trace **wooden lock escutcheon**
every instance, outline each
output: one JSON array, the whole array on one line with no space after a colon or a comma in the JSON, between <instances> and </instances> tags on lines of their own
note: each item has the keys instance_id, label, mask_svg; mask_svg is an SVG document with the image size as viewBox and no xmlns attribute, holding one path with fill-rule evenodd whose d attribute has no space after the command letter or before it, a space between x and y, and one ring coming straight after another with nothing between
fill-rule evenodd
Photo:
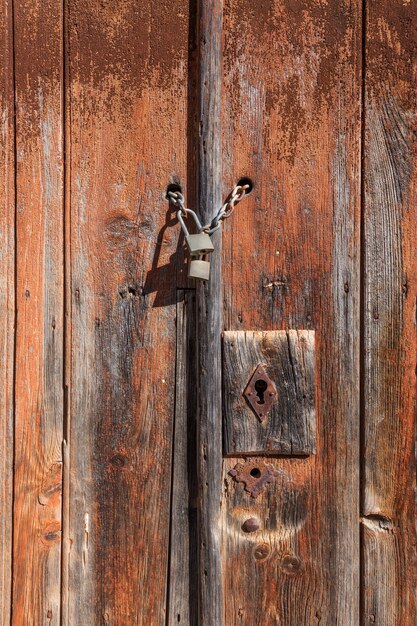
<instances>
[{"instance_id":1,"label":"wooden lock escutcheon","mask_svg":"<svg viewBox=\"0 0 417 626\"><path fill-rule=\"evenodd\" d=\"M273 331L225 331L223 342L223 384L224 450L226 455L313 455L316 449L315 376L315 333L311 330L277 330Z\"/></svg>"}]
</instances>

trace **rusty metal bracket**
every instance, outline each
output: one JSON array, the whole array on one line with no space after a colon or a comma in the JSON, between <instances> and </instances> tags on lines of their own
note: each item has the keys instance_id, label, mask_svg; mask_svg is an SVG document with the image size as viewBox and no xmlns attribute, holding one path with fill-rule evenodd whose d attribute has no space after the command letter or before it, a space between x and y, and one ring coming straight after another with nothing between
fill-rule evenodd
<instances>
[{"instance_id":1,"label":"rusty metal bracket","mask_svg":"<svg viewBox=\"0 0 417 626\"><path fill-rule=\"evenodd\" d=\"M262 461L252 461L248 460L244 463L239 463L228 472L234 478L236 482L242 482L245 486L245 490L254 498L264 491L266 485L274 482L279 473L271 464L267 464Z\"/></svg>"},{"instance_id":2,"label":"rusty metal bracket","mask_svg":"<svg viewBox=\"0 0 417 626\"><path fill-rule=\"evenodd\" d=\"M265 420L272 406L277 399L277 392L275 384L269 377L263 365L258 364L247 385L243 394L256 414L261 423Z\"/></svg>"}]
</instances>

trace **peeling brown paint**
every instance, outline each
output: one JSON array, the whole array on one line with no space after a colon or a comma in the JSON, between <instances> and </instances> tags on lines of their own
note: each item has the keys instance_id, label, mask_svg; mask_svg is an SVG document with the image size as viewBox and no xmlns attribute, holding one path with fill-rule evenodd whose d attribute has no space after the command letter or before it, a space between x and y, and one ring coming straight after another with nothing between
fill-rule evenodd
<instances>
[{"instance_id":1,"label":"peeling brown paint","mask_svg":"<svg viewBox=\"0 0 417 626\"><path fill-rule=\"evenodd\" d=\"M415 112L415 86L417 75L416 50L417 46L417 38L415 8L412 2L387 2L383 1L383 10L378 12L372 1L368 9L370 16L375 15L372 28L368 29L367 48L367 63L366 70L368 78L367 85L367 90L377 96L385 93L385 97L395 95L400 107L405 111ZM395 91L389 88L395 82L396 86Z\"/></svg>"},{"instance_id":2,"label":"peeling brown paint","mask_svg":"<svg viewBox=\"0 0 417 626\"><path fill-rule=\"evenodd\" d=\"M69 7L68 13L69 35L69 50L75 52L71 56L69 75L73 97L77 97L85 89L97 102L97 113L106 112L109 108L118 110L121 115L125 107L131 107L135 99L146 88L172 89L176 91L186 86L186 79L181 69L187 61L188 15L188 9L182 3L156 2L151 3L122 0L116 3L106 0L94 3L83 0L74 0Z\"/></svg>"},{"instance_id":3,"label":"peeling brown paint","mask_svg":"<svg viewBox=\"0 0 417 626\"><path fill-rule=\"evenodd\" d=\"M242 114L242 108L250 108L253 116L259 107L256 123L264 129L264 150L291 164L302 149L302 137L320 126L331 110L334 95L346 82L345 97L352 98L352 86L344 69L349 64L355 71L355 80L360 81L359 66L354 57L359 55L357 47L360 37L359 21L360 15L359 8L346 2L338 3L333 2L317 3L297 1L279 5L269 2L249 6L245 3L227 3L225 13L226 32L234 33L231 37L226 36L225 51L225 72L233 88L227 94L235 119L239 120ZM250 49L256 49L256 55L251 57L251 63L247 66L247 54Z\"/></svg>"},{"instance_id":4,"label":"peeling brown paint","mask_svg":"<svg viewBox=\"0 0 417 626\"><path fill-rule=\"evenodd\" d=\"M60 116L60 107L56 105L60 98L61 88L62 60L61 56L62 36L62 7L51 0L43 2L31 2L24 0L15 7L15 23L17 27L17 41L15 57L15 72L18 79L16 83L17 132L26 133L27 141L32 137L36 138L41 124L45 123L44 110L48 110ZM49 35L45 37L45 24L48 24Z\"/></svg>"}]
</instances>

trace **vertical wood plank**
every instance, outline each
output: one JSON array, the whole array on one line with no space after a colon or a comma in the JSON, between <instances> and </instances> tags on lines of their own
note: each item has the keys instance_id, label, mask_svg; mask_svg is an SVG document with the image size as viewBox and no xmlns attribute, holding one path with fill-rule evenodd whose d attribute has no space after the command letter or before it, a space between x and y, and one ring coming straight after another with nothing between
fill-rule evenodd
<instances>
[{"instance_id":1,"label":"vertical wood plank","mask_svg":"<svg viewBox=\"0 0 417 626\"><path fill-rule=\"evenodd\" d=\"M202 626L223 626L223 594L221 536L222 446L221 347L222 317L223 313L221 253L221 229L211 236L216 250L210 256L211 268L209 282L197 284L197 325L198 345L197 380L198 397L197 422L199 492L198 518L199 532L199 622ZM198 197L199 215L203 224L209 224L221 206L221 116L223 0L199 0L199 133L198 156Z\"/></svg>"},{"instance_id":2,"label":"vertical wood plank","mask_svg":"<svg viewBox=\"0 0 417 626\"><path fill-rule=\"evenodd\" d=\"M170 4L123 0L116 2L67 1L69 91L68 96L70 151L67 176L71 196L69 245L71 314L69 451L68 530L68 596L65 609L67 623L142 625L161 625L166 623L171 458L175 379L177 249L179 237L178 223L165 198L167 183L186 183L186 129L188 1L176 0Z\"/></svg>"},{"instance_id":3,"label":"vertical wood plank","mask_svg":"<svg viewBox=\"0 0 417 626\"><path fill-rule=\"evenodd\" d=\"M23 0L14 4L17 168L16 179L17 203L16 295L17 315L16 338L14 538L13 553L13 624L41 624L58 625L60 621L61 498L63 419L63 183L62 102L62 8L60 3Z\"/></svg>"},{"instance_id":4,"label":"vertical wood plank","mask_svg":"<svg viewBox=\"0 0 417 626\"><path fill-rule=\"evenodd\" d=\"M269 1L226 0L225 7L225 84L223 101L224 189L230 188L242 175L254 179L254 192L239 205L223 231L223 255L226 328L232 330L315 329L316 347L316 386L317 454L308 458L268 459L278 473L275 483L254 499L227 473L240 459L226 459L224 475L226 483L223 500L226 624L305 626L324 624L355 625L359 623L359 289L361 2L328 0L318 3L303 0ZM245 533L244 521L255 517L260 529Z\"/></svg>"},{"instance_id":5,"label":"vertical wood plank","mask_svg":"<svg viewBox=\"0 0 417 626\"><path fill-rule=\"evenodd\" d=\"M15 285L14 250L15 226L14 133L14 82L12 4L11 0L3 0L0 4L0 97L1 129L0 156L0 339L0 370L2 374L2 382L0 400L0 499L1 503L0 520L0 623L6 624L10 623L12 555L13 481L13 367L14 355Z\"/></svg>"},{"instance_id":6,"label":"vertical wood plank","mask_svg":"<svg viewBox=\"0 0 417 626\"><path fill-rule=\"evenodd\" d=\"M196 574L197 562L197 512L196 507L197 487L196 446L196 399L195 388L196 374L195 361L196 353L195 308L195 291L180 289L178 293L177 316L176 394L175 399L175 425L173 437L173 463L170 547L169 602L168 625L173 626L183 625L197 626L198 622L197 618L198 578Z\"/></svg>"},{"instance_id":7,"label":"vertical wood plank","mask_svg":"<svg viewBox=\"0 0 417 626\"><path fill-rule=\"evenodd\" d=\"M364 482L362 527L363 531L363 607L362 624L377 624L381 626L410 626L417 621L417 570L415 516L416 468L415 464L416 350L416 299L417 295L416 264L417 260L416 245L417 220L416 213L416 80L417 76L416 5L408 2L366 0L366 40L364 164Z\"/></svg>"}]
</instances>

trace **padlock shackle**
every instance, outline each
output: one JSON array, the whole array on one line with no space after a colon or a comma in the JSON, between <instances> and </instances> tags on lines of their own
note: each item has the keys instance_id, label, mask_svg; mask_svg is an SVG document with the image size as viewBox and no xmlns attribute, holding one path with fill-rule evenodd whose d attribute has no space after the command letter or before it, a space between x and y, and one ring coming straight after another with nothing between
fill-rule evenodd
<instances>
[{"instance_id":1,"label":"padlock shackle","mask_svg":"<svg viewBox=\"0 0 417 626\"><path fill-rule=\"evenodd\" d=\"M188 215L190 214L194 220L198 230L198 233L202 233L203 229L202 225L197 215L193 210L189 209L182 209L177 212L177 217L183 231L186 237L188 237L190 233L189 232L185 224L183 217L183 210Z\"/></svg>"}]
</instances>

